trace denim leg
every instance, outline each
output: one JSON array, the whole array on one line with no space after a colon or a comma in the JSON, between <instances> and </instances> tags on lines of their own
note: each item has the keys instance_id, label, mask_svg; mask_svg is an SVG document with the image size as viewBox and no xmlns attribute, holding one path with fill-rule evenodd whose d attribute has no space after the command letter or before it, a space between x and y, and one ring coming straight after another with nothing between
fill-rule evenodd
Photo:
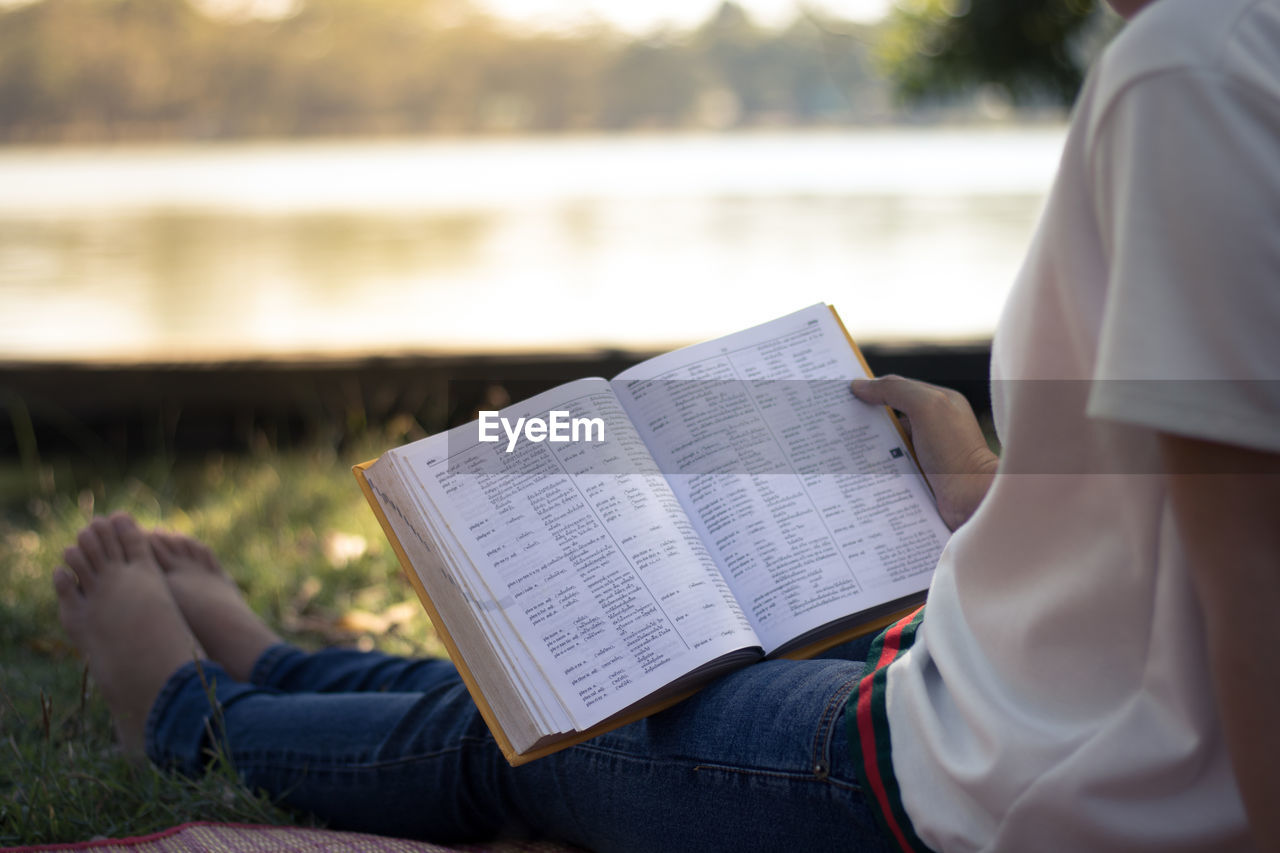
<instances>
[{"instance_id":1,"label":"denim leg","mask_svg":"<svg viewBox=\"0 0 1280 853\"><path fill-rule=\"evenodd\" d=\"M280 643L267 649L255 663L250 674L251 684L287 692L412 692L437 682L441 668L452 672L452 664L446 660L427 658L412 659L393 656L377 651L364 652L352 649L334 648L308 653L288 644Z\"/></svg>"},{"instance_id":2,"label":"denim leg","mask_svg":"<svg viewBox=\"0 0 1280 853\"><path fill-rule=\"evenodd\" d=\"M219 665L206 661L184 664L167 680L150 712L146 726L146 752L154 763L194 777L202 773L217 738L246 785L296 808L315 813L337 828L359 829L387 834L455 840L488 837L511 830L492 808L470 801L462 784L475 764L496 759L505 764L455 669L446 661L439 662L435 684L420 683L418 692L311 693L291 692L233 681Z\"/></svg>"},{"instance_id":3,"label":"denim leg","mask_svg":"<svg viewBox=\"0 0 1280 853\"><path fill-rule=\"evenodd\" d=\"M841 721L842 706L864 670L862 663L839 660L761 662L725 677L676 707L583 744L514 769L505 762L455 670L447 661L416 669L414 692L298 693L233 682L214 664L184 665L163 689L148 721L148 752L155 761L198 774L212 716L204 683L216 698L231 758L248 785L316 813L335 826L447 842L507 835L552 837L596 850L834 849L887 850L855 779Z\"/></svg>"},{"instance_id":4,"label":"denim leg","mask_svg":"<svg viewBox=\"0 0 1280 853\"><path fill-rule=\"evenodd\" d=\"M860 661L765 661L726 676L673 708L583 744L515 769L510 776L520 782L513 794L523 814L540 813L561 838L600 851L842 850L886 851L894 848L883 838L854 772L842 718L845 701L865 670Z\"/></svg>"}]
</instances>

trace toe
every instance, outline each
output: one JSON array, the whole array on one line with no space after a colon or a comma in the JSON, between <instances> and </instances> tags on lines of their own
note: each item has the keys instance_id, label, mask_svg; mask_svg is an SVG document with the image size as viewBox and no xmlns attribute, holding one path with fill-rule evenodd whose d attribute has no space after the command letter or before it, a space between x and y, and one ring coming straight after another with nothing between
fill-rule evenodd
<instances>
[{"instance_id":1,"label":"toe","mask_svg":"<svg viewBox=\"0 0 1280 853\"><path fill-rule=\"evenodd\" d=\"M176 557L168 535L155 530L148 537L148 543L155 558L164 570L169 570L172 562Z\"/></svg>"},{"instance_id":2,"label":"toe","mask_svg":"<svg viewBox=\"0 0 1280 853\"><path fill-rule=\"evenodd\" d=\"M197 560L203 565L205 569L214 574L222 574L222 568L220 564L210 548L200 543L195 543L194 548Z\"/></svg>"},{"instance_id":3,"label":"toe","mask_svg":"<svg viewBox=\"0 0 1280 853\"><path fill-rule=\"evenodd\" d=\"M79 599L83 597L81 590L77 582L76 575L66 566L61 566L54 571L52 579L55 592L60 602L65 599L70 600Z\"/></svg>"},{"instance_id":4,"label":"toe","mask_svg":"<svg viewBox=\"0 0 1280 853\"><path fill-rule=\"evenodd\" d=\"M66 564L74 573L73 583L77 580L80 593L91 592L96 581L96 572L93 567L93 563L81 548L73 546L65 549L63 553L63 558ZM57 583L58 572L55 572L55 588Z\"/></svg>"},{"instance_id":5,"label":"toe","mask_svg":"<svg viewBox=\"0 0 1280 853\"><path fill-rule=\"evenodd\" d=\"M126 514L121 513L111 516L111 523L125 558L131 562L139 562L150 561L152 557L151 550L148 544L146 535L139 527L134 519Z\"/></svg>"},{"instance_id":6,"label":"toe","mask_svg":"<svg viewBox=\"0 0 1280 853\"><path fill-rule=\"evenodd\" d=\"M183 538L175 534L164 532L158 532L152 535L152 546L158 560L166 571L180 570L186 567L190 558L184 545Z\"/></svg>"},{"instance_id":7,"label":"toe","mask_svg":"<svg viewBox=\"0 0 1280 853\"><path fill-rule=\"evenodd\" d=\"M58 604L59 620L76 646L82 648L82 631L83 619L82 614L85 603L84 596L72 571L64 566L55 570L52 578Z\"/></svg>"},{"instance_id":8,"label":"toe","mask_svg":"<svg viewBox=\"0 0 1280 853\"><path fill-rule=\"evenodd\" d=\"M104 566L107 561L107 556L105 548L100 538L97 526L92 523L81 530L77 537L78 549L82 555L89 571L95 572ZM72 565L83 580L84 576L79 567Z\"/></svg>"},{"instance_id":9,"label":"toe","mask_svg":"<svg viewBox=\"0 0 1280 853\"><path fill-rule=\"evenodd\" d=\"M99 517L94 519L90 526L97 538L108 561L119 562L124 559L124 551L117 532L111 519L104 517ZM101 564L97 568L102 569Z\"/></svg>"}]
</instances>

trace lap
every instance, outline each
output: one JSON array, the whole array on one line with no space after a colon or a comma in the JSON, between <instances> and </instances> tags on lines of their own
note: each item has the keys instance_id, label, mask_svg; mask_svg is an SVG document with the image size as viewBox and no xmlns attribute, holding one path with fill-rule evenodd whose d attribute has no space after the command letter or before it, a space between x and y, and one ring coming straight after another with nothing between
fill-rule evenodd
<instances>
[{"instance_id":1,"label":"lap","mask_svg":"<svg viewBox=\"0 0 1280 853\"><path fill-rule=\"evenodd\" d=\"M454 668L445 662L404 667L393 691L322 694L240 685L223 700L231 753L248 782L329 819L334 825L442 840L466 840L501 833L554 837L593 849L774 849L785 846L885 849L862 798L848 752L841 712L864 669L860 661L838 657L803 662L773 661L752 665L722 678L685 701L658 714L518 768L511 768L500 754ZM368 665L387 670L386 657L373 655ZM334 655L346 667L359 666L351 656ZM323 652L306 664L322 672Z\"/></svg>"},{"instance_id":2,"label":"lap","mask_svg":"<svg viewBox=\"0 0 1280 853\"><path fill-rule=\"evenodd\" d=\"M724 678L671 709L514 771L537 777L539 785L554 786L557 802L552 819L573 833L568 839L593 849L787 849L884 849L851 765L843 722L843 705L864 670L861 663L827 660L802 662L776 661L754 665Z\"/></svg>"}]
</instances>

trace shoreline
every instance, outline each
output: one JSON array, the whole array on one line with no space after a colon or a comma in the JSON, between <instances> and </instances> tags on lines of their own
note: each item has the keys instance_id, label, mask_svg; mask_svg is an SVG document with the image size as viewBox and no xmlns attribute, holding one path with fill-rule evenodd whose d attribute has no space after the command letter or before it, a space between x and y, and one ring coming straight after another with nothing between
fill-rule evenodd
<instances>
[{"instance_id":1,"label":"shoreline","mask_svg":"<svg viewBox=\"0 0 1280 853\"><path fill-rule=\"evenodd\" d=\"M13 457L31 453L82 453L127 458L157 451L179 454L254 448L265 437L276 446L293 446L320 438L344 440L366 429L407 415L429 433L466 420L496 394L516 401L563 382L587 376L611 376L658 352L603 349L586 351L482 355L405 354L369 356L262 358L193 362L0 362L0 416L11 428L0 432L0 452ZM987 388L990 342L959 344L869 344L861 349L876 375L895 373L953 387L965 394L981 417L990 410Z\"/></svg>"}]
</instances>

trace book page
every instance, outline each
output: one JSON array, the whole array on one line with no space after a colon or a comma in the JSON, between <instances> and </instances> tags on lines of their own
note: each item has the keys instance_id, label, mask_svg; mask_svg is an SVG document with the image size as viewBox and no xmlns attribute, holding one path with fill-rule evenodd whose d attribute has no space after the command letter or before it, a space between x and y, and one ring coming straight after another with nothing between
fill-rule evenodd
<instances>
[{"instance_id":1,"label":"book page","mask_svg":"<svg viewBox=\"0 0 1280 853\"><path fill-rule=\"evenodd\" d=\"M458 539L448 527L442 523L438 513L422 503L425 493L411 469L408 477L418 489L410 489L416 504L440 548L441 557L450 568L449 580L468 604L483 629L483 639L506 665L507 672L524 705L537 722L537 731L544 733L572 732L574 725L557 694L540 674L540 668L530 651L473 570Z\"/></svg>"},{"instance_id":2,"label":"book page","mask_svg":"<svg viewBox=\"0 0 1280 853\"><path fill-rule=\"evenodd\" d=\"M759 647L759 641L680 504L604 380L579 380L507 408L501 414L512 423L519 417L546 417L551 410L567 411L572 418L600 418L604 427L601 441L529 442L481 443L474 424L392 451L423 495L423 503L463 550L492 610L508 620L579 729L601 721L691 671L736 649Z\"/></svg>"},{"instance_id":3,"label":"book page","mask_svg":"<svg viewBox=\"0 0 1280 853\"><path fill-rule=\"evenodd\" d=\"M542 679L528 677L539 670L504 619L495 618L468 580L473 573L459 570L459 550L430 519L432 512L421 504L421 494L412 491L397 472L393 456L386 455L365 471L367 483L398 543L411 563L405 567L418 578L428 598L426 604L435 625L452 648L467 648L465 672L471 677L486 703L477 703L494 714L513 749L518 752L529 748L549 732L571 732L574 727L558 698Z\"/></svg>"},{"instance_id":4,"label":"book page","mask_svg":"<svg viewBox=\"0 0 1280 853\"><path fill-rule=\"evenodd\" d=\"M657 357L617 375L612 385L685 508L769 652L827 623L925 589L949 532L937 514L935 503L886 410L859 402L847 388L850 379L867 375L830 308L821 304L758 327Z\"/></svg>"}]
</instances>

